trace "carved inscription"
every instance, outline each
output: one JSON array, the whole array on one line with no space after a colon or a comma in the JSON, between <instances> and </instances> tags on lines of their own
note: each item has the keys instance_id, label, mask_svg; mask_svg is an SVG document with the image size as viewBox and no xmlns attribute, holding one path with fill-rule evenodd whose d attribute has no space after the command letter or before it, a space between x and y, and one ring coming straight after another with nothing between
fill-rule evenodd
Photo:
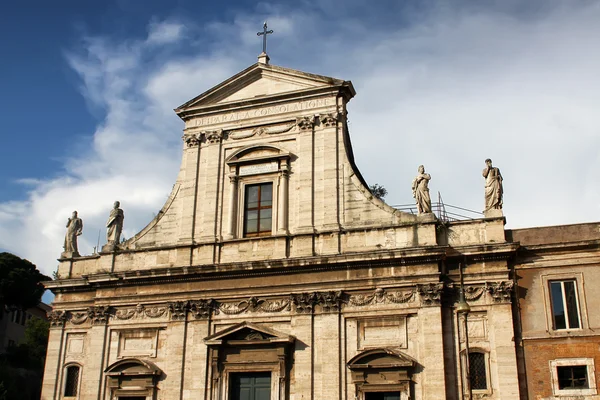
<instances>
[{"instance_id":1,"label":"carved inscription","mask_svg":"<svg viewBox=\"0 0 600 400\"><path fill-rule=\"evenodd\" d=\"M273 172L278 170L278 164L277 160L272 162L259 164L245 165L241 165L239 168L239 175L242 176L272 172Z\"/></svg>"},{"instance_id":2,"label":"carved inscription","mask_svg":"<svg viewBox=\"0 0 600 400\"><path fill-rule=\"evenodd\" d=\"M196 126L202 126L243 120L247 119L263 117L290 112L302 111L326 106L335 105L335 98L325 98L323 99L319 99L296 102L294 103L260 108L248 111L233 112L233 113L218 115L196 119L193 124Z\"/></svg>"}]
</instances>

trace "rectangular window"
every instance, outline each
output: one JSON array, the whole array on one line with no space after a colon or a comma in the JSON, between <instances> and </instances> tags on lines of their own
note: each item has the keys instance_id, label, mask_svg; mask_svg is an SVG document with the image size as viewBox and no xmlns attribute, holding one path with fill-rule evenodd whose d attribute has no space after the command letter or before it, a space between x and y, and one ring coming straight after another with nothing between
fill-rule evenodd
<instances>
[{"instance_id":1,"label":"rectangular window","mask_svg":"<svg viewBox=\"0 0 600 400\"><path fill-rule=\"evenodd\" d=\"M587 365L573 365L571 366L557 366L558 386L559 390L572 389L587 389L589 388L587 372Z\"/></svg>"},{"instance_id":2,"label":"rectangular window","mask_svg":"<svg viewBox=\"0 0 600 400\"><path fill-rule=\"evenodd\" d=\"M577 329L581 327L577 294L577 288L575 280L566 280L564 281L550 281L550 291L554 330L566 329Z\"/></svg>"},{"instance_id":3,"label":"rectangular window","mask_svg":"<svg viewBox=\"0 0 600 400\"><path fill-rule=\"evenodd\" d=\"M487 389L487 377L486 366L485 353L471 352L469 355L469 375L471 387L474 390L483 390Z\"/></svg>"},{"instance_id":4,"label":"rectangular window","mask_svg":"<svg viewBox=\"0 0 600 400\"><path fill-rule=\"evenodd\" d=\"M64 394L65 397L73 397L77 396L80 370L79 366L69 366L66 370L66 378Z\"/></svg>"},{"instance_id":5,"label":"rectangular window","mask_svg":"<svg viewBox=\"0 0 600 400\"><path fill-rule=\"evenodd\" d=\"M270 400L271 396L270 392L271 386L271 372L260 372L258 373L235 373L230 375L230 400Z\"/></svg>"},{"instance_id":6,"label":"rectangular window","mask_svg":"<svg viewBox=\"0 0 600 400\"><path fill-rule=\"evenodd\" d=\"M244 219L244 237L267 236L272 234L272 208L273 186L272 182L253 185L246 185L245 190Z\"/></svg>"}]
</instances>

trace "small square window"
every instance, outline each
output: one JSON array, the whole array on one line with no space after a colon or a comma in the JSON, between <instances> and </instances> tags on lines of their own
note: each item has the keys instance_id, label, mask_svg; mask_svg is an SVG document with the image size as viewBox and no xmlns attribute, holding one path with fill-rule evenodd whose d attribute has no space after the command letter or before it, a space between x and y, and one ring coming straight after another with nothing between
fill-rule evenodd
<instances>
[{"instance_id":1,"label":"small square window","mask_svg":"<svg viewBox=\"0 0 600 400\"><path fill-rule=\"evenodd\" d=\"M557 366L557 370L558 384L559 390L570 389L587 389L589 388L587 372L587 365L575 365L573 366Z\"/></svg>"},{"instance_id":2,"label":"small square window","mask_svg":"<svg viewBox=\"0 0 600 400\"><path fill-rule=\"evenodd\" d=\"M554 330L577 329L581 328L581 323L579 309L579 305L577 293L577 285L575 280L563 280L559 281L549 281L553 323Z\"/></svg>"},{"instance_id":3,"label":"small square window","mask_svg":"<svg viewBox=\"0 0 600 400\"><path fill-rule=\"evenodd\" d=\"M595 378L594 358L567 358L563 359L550 360L550 369L552 380L553 392L555 396L584 396L597 394Z\"/></svg>"}]
</instances>

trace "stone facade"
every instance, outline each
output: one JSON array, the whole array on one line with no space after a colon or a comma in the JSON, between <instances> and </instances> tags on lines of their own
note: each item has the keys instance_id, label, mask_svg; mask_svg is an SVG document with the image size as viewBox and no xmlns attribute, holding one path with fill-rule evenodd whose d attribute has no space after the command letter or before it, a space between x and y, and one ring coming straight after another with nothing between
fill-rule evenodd
<instances>
[{"instance_id":1,"label":"stone facade","mask_svg":"<svg viewBox=\"0 0 600 400\"><path fill-rule=\"evenodd\" d=\"M503 214L475 220L441 223L431 213L417 216L399 211L372 196L354 163L346 119L348 101L355 95L353 83L265 64L264 59L175 110L185 123L181 169L171 194L156 218L132 238L113 249L93 256L60 259L59 279L46 284L56 294L43 387L43 399L231 399L237 377L252 373L268 376L270 399L374 399L378 393L394 393L402 399L459 399L472 393L474 398L515 399L527 394L519 383L520 353L515 347L513 266L519 243L506 239ZM466 319L455 311L462 268L465 295L471 309ZM467 365L479 367L477 378L468 377Z\"/></svg>"}]
</instances>

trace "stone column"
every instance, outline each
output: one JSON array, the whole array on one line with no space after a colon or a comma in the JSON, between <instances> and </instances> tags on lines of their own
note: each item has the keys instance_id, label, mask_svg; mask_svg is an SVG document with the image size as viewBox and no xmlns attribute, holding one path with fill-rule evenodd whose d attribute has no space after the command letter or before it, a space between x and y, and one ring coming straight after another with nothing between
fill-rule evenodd
<instances>
[{"instance_id":1,"label":"stone column","mask_svg":"<svg viewBox=\"0 0 600 400\"><path fill-rule=\"evenodd\" d=\"M279 198L278 221L278 227L279 225L278 234L288 234L288 215L289 211L288 206L289 180L289 171L287 163L287 160L282 160L280 175Z\"/></svg>"},{"instance_id":2,"label":"stone column","mask_svg":"<svg viewBox=\"0 0 600 400\"><path fill-rule=\"evenodd\" d=\"M237 204L238 181L239 179L237 175L233 174L229 176L230 181L229 196L229 218L227 230L225 239L232 239L236 236L236 232Z\"/></svg>"}]
</instances>

